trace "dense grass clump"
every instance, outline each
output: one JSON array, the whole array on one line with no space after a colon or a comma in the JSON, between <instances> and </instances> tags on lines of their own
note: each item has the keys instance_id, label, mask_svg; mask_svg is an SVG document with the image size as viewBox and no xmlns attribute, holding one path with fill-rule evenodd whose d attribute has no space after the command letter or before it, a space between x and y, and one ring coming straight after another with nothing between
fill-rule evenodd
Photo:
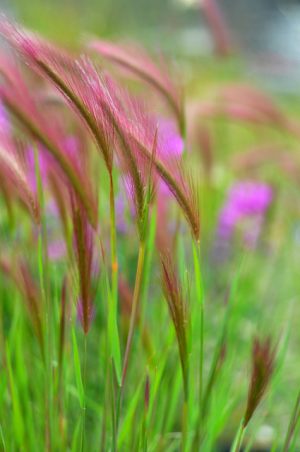
<instances>
[{"instance_id":1,"label":"dense grass clump","mask_svg":"<svg viewBox=\"0 0 300 452\"><path fill-rule=\"evenodd\" d=\"M296 149L300 127L292 109L279 107L265 92L244 82L224 83L195 95L193 86L187 86L184 97L181 76L173 74L172 64L149 55L142 49L92 39L79 55L68 52L2 18L0 32L9 46L1 55L0 126L1 251L0 256L0 448L5 451L78 450L127 451L218 451L227 445L232 451L259 446L288 451L296 450L299 413L296 314L299 289L297 274L299 237L298 201L299 165Z\"/></svg>"}]
</instances>

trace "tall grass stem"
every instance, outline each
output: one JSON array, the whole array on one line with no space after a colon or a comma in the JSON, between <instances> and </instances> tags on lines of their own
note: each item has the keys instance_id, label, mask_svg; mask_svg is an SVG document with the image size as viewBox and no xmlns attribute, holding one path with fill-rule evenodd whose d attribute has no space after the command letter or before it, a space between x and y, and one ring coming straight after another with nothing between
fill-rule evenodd
<instances>
[{"instance_id":1,"label":"tall grass stem","mask_svg":"<svg viewBox=\"0 0 300 452\"><path fill-rule=\"evenodd\" d=\"M283 448L283 452L287 452L290 450L289 448L297 426L297 424L300 418L300 391L299 391L293 411L289 425L284 444Z\"/></svg>"},{"instance_id":2,"label":"tall grass stem","mask_svg":"<svg viewBox=\"0 0 300 452\"><path fill-rule=\"evenodd\" d=\"M132 345L133 336L134 332L134 327L135 327L138 310L139 299L141 288L143 272L145 256L145 242L141 241L139 246L139 250L138 259L135 282L131 312L129 329L126 346L122 373L121 386L123 387L125 382L127 371L129 357Z\"/></svg>"},{"instance_id":3,"label":"tall grass stem","mask_svg":"<svg viewBox=\"0 0 300 452\"><path fill-rule=\"evenodd\" d=\"M242 420L240 424L239 428L236 434L234 441L230 450L230 452L238 452L241 450L242 444L246 429L244 425L244 420Z\"/></svg>"}]
</instances>

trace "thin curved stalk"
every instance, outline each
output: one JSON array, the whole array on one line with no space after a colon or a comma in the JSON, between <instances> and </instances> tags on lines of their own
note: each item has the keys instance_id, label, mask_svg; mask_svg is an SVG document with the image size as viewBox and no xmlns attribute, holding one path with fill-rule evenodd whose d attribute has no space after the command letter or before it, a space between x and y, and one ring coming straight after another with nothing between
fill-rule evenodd
<instances>
[{"instance_id":1,"label":"thin curved stalk","mask_svg":"<svg viewBox=\"0 0 300 452\"><path fill-rule=\"evenodd\" d=\"M299 391L293 411L289 425L284 444L283 448L283 452L287 452L289 451L289 447L291 443L298 422L300 418L300 391Z\"/></svg>"},{"instance_id":2,"label":"thin curved stalk","mask_svg":"<svg viewBox=\"0 0 300 452\"><path fill-rule=\"evenodd\" d=\"M45 74L56 86L72 103L75 107L80 115L84 120L88 126L100 150L102 151L106 166L111 173L112 162L110 157L106 151L106 146L104 141L99 131L97 126L93 120L87 108L83 104L80 100L72 91L67 85L49 66L39 59L37 59L37 63L40 68Z\"/></svg>"},{"instance_id":3,"label":"thin curved stalk","mask_svg":"<svg viewBox=\"0 0 300 452\"><path fill-rule=\"evenodd\" d=\"M187 198L180 187L176 180L161 161L158 159L153 157L150 151L132 134L131 135L132 137L145 157L151 161L153 159L153 164L159 174L166 183L170 189L177 200L185 215L191 227L194 236L198 241L200 232L199 220L198 216L193 210Z\"/></svg>"},{"instance_id":4,"label":"thin curved stalk","mask_svg":"<svg viewBox=\"0 0 300 452\"><path fill-rule=\"evenodd\" d=\"M85 333L84 338L84 346L83 367L83 382L82 380L83 388L83 392L84 396L82 410L82 417L81 436L81 450L84 451L85 447L86 426L86 386L87 386L86 382L87 366L87 336Z\"/></svg>"},{"instance_id":5,"label":"thin curved stalk","mask_svg":"<svg viewBox=\"0 0 300 452\"><path fill-rule=\"evenodd\" d=\"M174 92L175 86L172 87L172 82L167 80L164 74L154 62L150 61L146 55L147 60L146 62L141 54L141 58L134 58L120 47L109 43L109 50L106 42L97 40L90 42L89 47L94 50L105 58L122 67L150 85L166 100L176 117L180 130L184 135L185 131L185 121L182 96L177 98L176 94ZM155 74L153 71L154 68Z\"/></svg>"},{"instance_id":6,"label":"thin curved stalk","mask_svg":"<svg viewBox=\"0 0 300 452\"><path fill-rule=\"evenodd\" d=\"M59 164L66 175L70 181L76 193L81 201L87 212L90 221L93 226L96 226L95 213L93 207L89 204L87 200L81 184L76 174L72 168L56 146L47 136L42 133L39 129L16 105L11 103L8 99L5 99L5 102L11 112L30 133L33 137L39 141L43 146L45 146Z\"/></svg>"},{"instance_id":7,"label":"thin curved stalk","mask_svg":"<svg viewBox=\"0 0 300 452\"><path fill-rule=\"evenodd\" d=\"M39 228L38 243L38 267L42 300L43 300L45 317L45 366L44 370L45 374L45 409L46 413L45 432L45 442L47 450L51 450L52 446L53 432L53 408L52 404L53 394L52 362L53 358L52 341L52 316L49 301L49 289L48 291L49 278L47 260L47 231L45 219L44 204L44 193L42 185L37 149L35 148L34 152L35 164L35 170L37 186L38 197L41 210L41 227Z\"/></svg>"},{"instance_id":8,"label":"thin curved stalk","mask_svg":"<svg viewBox=\"0 0 300 452\"><path fill-rule=\"evenodd\" d=\"M144 265L145 255L145 243L140 241L138 259L133 297L132 307L130 319L130 323L126 346L122 373L121 386L123 388L126 379L129 357L131 349L134 329L136 322L139 301L142 282L142 278Z\"/></svg>"},{"instance_id":9,"label":"thin curved stalk","mask_svg":"<svg viewBox=\"0 0 300 452\"><path fill-rule=\"evenodd\" d=\"M129 131L130 136L136 143L146 158L152 161L161 177L166 181L182 208L192 227L194 235L198 238L199 232L199 227L198 220L195 216L184 194L171 174L160 160L156 159L153 159L152 153ZM75 106L88 125L98 145L101 149L105 148L102 140L97 128L94 123L87 110L80 101L57 74L47 65L42 61L38 60L38 64L45 73L54 83L71 101ZM121 130L120 127L109 108L104 105L105 112L108 116L120 138L123 142L124 135ZM108 169L109 167L106 159L105 160Z\"/></svg>"},{"instance_id":10,"label":"thin curved stalk","mask_svg":"<svg viewBox=\"0 0 300 452\"><path fill-rule=\"evenodd\" d=\"M117 349L120 350L119 336L117 323L118 325L118 308L118 267L117 244L116 229L115 206L114 185L113 181L113 177L110 172L110 221L111 251L111 283L112 305L110 308L112 313L113 318L112 321L115 326L114 331L116 336L112 339L118 343ZM112 352L114 359L114 363L117 375L117 379L119 380L121 371L121 360L120 353L115 354ZM112 350L113 350L112 344L111 346Z\"/></svg>"},{"instance_id":11,"label":"thin curved stalk","mask_svg":"<svg viewBox=\"0 0 300 452\"><path fill-rule=\"evenodd\" d=\"M244 420L242 420L240 424L239 428L236 434L234 441L230 450L230 452L238 452L241 450L243 439L245 434L246 428L244 425Z\"/></svg>"},{"instance_id":12,"label":"thin curved stalk","mask_svg":"<svg viewBox=\"0 0 300 452\"><path fill-rule=\"evenodd\" d=\"M118 259L117 254L116 231L115 207L113 178L110 174L110 223L111 245L111 261L112 283L112 295L115 302L117 303L118 291Z\"/></svg>"}]
</instances>

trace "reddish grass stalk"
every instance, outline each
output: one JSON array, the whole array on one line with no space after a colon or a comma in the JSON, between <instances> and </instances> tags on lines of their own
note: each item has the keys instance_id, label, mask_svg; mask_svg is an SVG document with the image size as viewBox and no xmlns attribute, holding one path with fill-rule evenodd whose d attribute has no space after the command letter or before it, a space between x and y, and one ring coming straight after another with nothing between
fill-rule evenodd
<instances>
[{"instance_id":1,"label":"reddish grass stalk","mask_svg":"<svg viewBox=\"0 0 300 452\"><path fill-rule=\"evenodd\" d=\"M62 376L63 372L64 358L65 343L66 329L67 307L67 278L65 277L62 284L60 313L59 332L58 357L58 371L57 394L57 401L59 420L59 426L60 436L62 447L66 447L65 443L66 439L64 421L64 406L63 385L63 381Z\"/></svg>"},{"instance_id":2,"label":"reddish grass stalk","mask_svg":"<svg viewBox=\"0 0 300 452\"><path fill-rule=\"evenodd\" d=\"M69 217L70 205L70 201L67 195L67 189L63 184L58 176L51 170L48 175L48 182L59 213L60 220L69 257L71 257L72 253L71 235Z\"/></svg>"},{"instance_id":3,"label":"reddish grass stalk","mask_svg":"<svg viewBox=\"0 0 300 452\"><path fill-rule=\"evenodd\" d=\"M164 181L182 209L191 227L194 236L198 241L200 232L198 195L194 186L191 180L186 180L180 160L174 156L169 158L163 158L163 152L160 142L155 150L155 154L153 157L153 145L157 140L157 125L153 124L153 120L145 113L140 105L137 106L133 99L127 99L126 108L120 111L120 106L112 103L111 105L103 104L108 120L112 123L114 128L122 143L129 143L129 150L134 154L131 158L134 162L142 159L149 162L151 169L153 165L153 172L157 173ZM137 192L141 189L138 185L136 190ZM141 171L141 161L138 167ZM124 148L128 148L127 144Z\"/></svg>"},{"instance_id":4,"label":"reddish grass stalk","mask_svg":"<svg viewBox=\"0 0 300 452\"><path fill-rule=\"evenodd\" d=\"M184 392L184 399L182 413L182 439L181 450L185 452L187 443L188 423L188 419L189 415L188 410L189 384L188 356L187 347L187 339L186 326L187 322L186 313L186 305L183 299L180 283L173 263L169 252L163 251L161 254L162 276L162 280L165 297L167 301L171 318L174 326L178 347L181 366Z\"/></svg>"},{"instance_id":5,"label":"reddish grass stalk","mask_svg":"<svg viewBox=\"0 0 300 452\"><path fill-rule=\"evenodd\" d=\"M84 120L98 143L101 150L106 149L104 156L107 166L110 172L110 161L108 157L107 142L104 137L108 135L107 126L116 131L121 141L128 143L128 137L137 147L143 156L151 162L152 154L152 143L147 145L139 136L138 124L131 124L124 115L120 116L112 98L109 86L101 81L92 65L86 60L82 59L75 66L71 59L59 54L55 49L46 45L40 40L34 38L5 21L1 25L1 32L4 36L21 54L29 63L32 68L52 82L63 94ZM194 201L191 195L192 190L174 178L161 159L156 158L154 163L157 173L163 178L183 210L191 226L194 236L198 239L200 230L199 225L199 214L196 207L192 205ZM98 112L101 119L99 124L94 112ZM66 70L65 66L71 70L71 74Z\"/></svg>"},{"instance_id":6,"label":"reddish grass stalk","mask_svg":"<svg viewBox=\"0 0 300 452\"><path fill-rule=\"evenodd\" d=\"M290 179L292 179L297 185L299 183L300 175L300 168L297 156L288 152L283 148L278 146L278 144L270 144L268 145L256 147L246 151L242 154L237 155L232 158L231 161L233 169L239 173L246 174L253 174L253 172L259 171L262 167L272 164L280 169Z\"/></svg>"},{"instance_id":7,"label":"reddish grass stalk","mask_svg":"<svg viewBox=\"0 0 300 452\"><path fill-rule=\"evenodd\" d=\"M28 209L34 221L38 224L40 223L40 208L37 199L30 186L24 165L18 157L16 150L13 146L13 142L5 142L0 143L0 173L3 180L1 184L4 191L9 188L11 192L17 194L19 198L23 201L25 205Z\"/></svg>"},{"instance_id":8,"label":"reddish grass stalk","mask_svg":"<svg viewBox=\"0 0 300 452\"><path fill-rule=\"evenodd\" d=\"M7 211L9 220L10 226L13 231L14 228L14 222L13 205L12 201L13 201L11 186L5 178L0 178L0 187L1 193L3 197Z\"/></svg>"},{"instance_id":9,"label":"reddish grass stalk","mask_svg":"<svg viewBox=\"0 0 300 452\"><path fill-rule=\"evenodd\" d=\"M122 397L122 392L125 381L130 353L132 345L134 330L138 315L138 307L142 283L146 248L146 237L150 196L149 196L151 184L153 161L155 157L157 141L157 134L155 133L152 151L152 157L150 162L147 180L148 186L148 193L145 195L146 188L142 188L143 192L142 191L143 202L142 211L139 213L138 222L140 237L138 259L137 269L131 309L129 329L126 345L122 374L120 400Z\"/></svg>"},{"instance_id":10,"label":"reddish grass stalk","mask_svg":"<svg viewBox=\"0 0 300 452\"><path fill-rule=\"evenodd\" d=\"M256 337L253 342L252 355L252 370L248 393L248 399L245 413L241 422L231 449L231 452L239 452L241 448L246 429L265 393L271 379L274 369L275 350L271 344L271 340L268 336L265 340L261 340Z\"/></svg>"},{"instance_id":11,"label":"reddish grass stalk","mask_svg":"<svg viewBox=\"0 0 300 452\"><path fill-rule=\"evenodd\" d=\"M163 281L163 288L168 305L170 314L175 330L179 351L181 365L185 397L186 402L188 399L188 360L187 349L186 326L187 322L186 315L186 306L182 296L182 293L180 285L170 254L166 252L161 254L162 275Z\"/></svg>"},{"instance_id":12,"label":"reddish grass stalk","mask_svg":"<svg viewBox=\"0 0 300 452\"><path fill-rule=\"evenodd\" d=\"M80 288L80 298L79 302L82 309L82 322L84 333L88 333L92 316L91 291L91 278L93 258L93 242L92 231L83 210L78 202L73 195L72 200L72 206L73 226L75 250L77 264L79 276Z\"/></svg>"},{"instance_id":13,"label":"reddish grass stalk","mask_svg":"<svg viewBox=\"0 0 300 452\"><path fill-rule=\"evenodd\" d=\"M99 131L98 127L89 111L81 100L69 87L59 75L53 71L51 67L49 66L43 61L37 58L35 62L40 70L48 79L54 83L56 87L60 90L75 108L79 114L83 119L88 126L99 148L103 153L104 160L110 174L112 170L112 155L108 151L108 146L103 135Z\"/></svg>"},{"instance_id":14,"label":"reddish grass stalk","mask_svg":"<svg viewBox=\"0 0 300 452\"><path fill-rule=\"evenodd\" d=\"M294 409L292 413L292 414L289 425L285 440L283 447L283 452L288 452L290 449L290 447L298 422L300 418L300 390L299 392L296 401Z\"/></svg>"},{"instance_id":15,"label":"reddish grass stalk","mask_svg":"<svg viewBox=\"0 0 300 452\"><path fill-rule=\"evenodd\" d=\"M44 339L40 307L41 295L31 274L26 261L20 260L15 263L11 263L8 259L0 258L0 270L15 283L16 286L21 293L25 302L27 310L40 346L43 358L44 358Z\"/></svg>"},{"instance_id":16,"label":"reddish grass stalk","mask_svg":"<svg viewBox=\"0 0 300 452\"><path fill-rule=\"evenodd\" d=\"M251 85L238 83L234 84L228 84L218 89L216 96L212 99L203 101L198 107L198 112L201 117L212 118L220 116L228 117L229 119L248 123L256 125L269 126L276 128L289 133L299 138L300 134L300 129L298 124L292 119L287 116L271 97Z\"/></svg>"},{"instance_id":17,"label":"reddish grass stalk","mask_svg":"<svg viewBox=\"0 0 300 452\"><path fill-rule=\"evenodd\" d=\"M102 115L95 102L95 90L100 81L90 80L89 75L86 70L89 65L88 60L82 58L78 61L67 53L59 49L15 24L11 23L4 18L0 24L0 32L8 42L21 56L29 64L30 68L51 82L62 94L69 104L76 112L88 128L96 142L103 157L108 170L111 174L112 168L111 136L108 130L108 125Z\"/></svg>"},{"instance_id":18,"label":"reddish grass stalk","mask_svg":"<svg viewBox=\"0 0 300 452\"><path fill-rule=\"evenodd\" d=\"M200 235L200 227L199 218L198 201L195 187L192 186L192 181L189 181L188 184L182 184L174 178L171 172L167 168L165 163L157 156L153 161L153 165L158 174L165 182L174 196L182 210L190 226L195 239L198 240ZM152 153L144 143L140 141L137 135L133 132L129 132L136 143L140 151L144 157L151 161L152 157ZM179 176L183 177L182 172Z\"/></svg>"},{"instance_id":19,"label":"reddish grass stalk","mask_svg":"<svg viewBox=\"0 0 300 452\"><path fill-rule=\"evenodd\" d=\"M20 106L12 102L12 100L7 97L3 97L3 100L12 114L22 125L29 134L43 145L53 156L70 182L73 188L77 194L86 210L90 221L93 226L96 226L95 208L91 201L89 196L85 191L84 186L68 160L61 150L51 138L40 129L37 123L33 122L27 114L20 107Z\"/></svg>"},{"instance_id":20,"label":"reddish grass stalk","mask_svg":"<svg viewBox=\"0 0 300 452\"><path fill-rule=\"evenodd\" d=\"M178 183L173 177L171 173L167 170L164 164L159 160L155 158L154 164L159 174L166 183L175 197L175 198L182 209L185 216L189 223L194 237L197 241L199 240L200 232L199 214L198 205L198 200L196 192L196 188L192 186L193 182L191 180L187 183L189 184L188 189L189 193L185 194L184 192ZM141 147L143 153L148 157L148 153L147 149Z\"/></svg>"},{"instance_id":21,"label":"reddish grass stalk","mask_svg":"<svg viewBox=\"0 0 300 452\"><path fill-rule=\"evenodd\" d=\"M66 318L66 312L67 284L67 280L68 279L64 278L62 286L61 295L61 303L60 316L59 337L58 359L59 376L61 376L62 372L63 360L64 350L65 340Z\"/></svg>"},{"instance_id":22,"label":"reddish grass stalk","mask_svg":"<svg viewBox=\"0 0 300 452\"><path fill-rule=\"evenodd\" d=\"M252 354L252 371L248 395L248 399L243 424L245 428L248 424L265 393L272 376L274 369L275 350L271 347L271 339L269 338L262 340L255 338L254 340Z\"/></svg>"},{"instance_id":23,"label":"reddish grass stalk","mask_svg":"<svg viewBox=\"0 0 300 452\"><path fill-rule=\"evenodd\" d=\"M140 241L138 259L133 297L131 314L130 319L129 331L128 333L125 352L123 364L122 376L121 381L121 386L123 389L126 378L129 358L132 345L132 342L134 331L138 310L138 304L140 295L142 280L143 271L145 255L145 243Z\"/></svg>"},{"instance_id":24,"label":"reddish grass stalk","mask_svg":"<svg viewBox=\"0 0 300 452\"><path fill-rule=\"evenodd\" d=\"M201 5L203 11L210 27L215 43L215 48L217 53L222 56L226 56L230 54L232 50L232 46L230 33L220 8L217 3L217 0L202 0Z\"/></svg>"},{"instance_id":25,"label":"reddish grass stalk","mask_svg":"<svg viewBox=\"0 0 300 452\"><path fill-rule=\"evenodd\" d=\"M113 128L103 113L103 109L98 97L100 92L102 104L105 100L110 103L109 94L99 77L95 77L95 73L91 64L87 59L82 58L78 61L45 42L29 34L4 20L1 25L1 31L4 36L29 64L32 69L52 83L63 95L69 104L79 116L93 137L103 158L109 174L110 186L111 258L112 290L114 303L117 304L118 270L118 263L116 245L115 202L113 178L112 174L113 158L112 150L113 138ZM96 213L88 210L89 214ZM91 224L96 225L96 220ZM75 189L80 188L75 185ZM87 327L85 318L85 328Z\"/></svg>"},{"instance_id":26,"label":"reddish grass stalk","mask_svg":"<svg viewBox=\"0 0 300 452\"><path fill-rule=\"evenodd\" d=\"M101 40L93 40L88 45L89 48L95 51L103 57L115 63L151 85L165 98L172 110L173 110L178 122L180 131L184 134L185 126L183 103L182 96L178 89L175 85L170 76L165 65L160 68L144 50L131 47L131 48Z\"/></svg>"}]
</instances>

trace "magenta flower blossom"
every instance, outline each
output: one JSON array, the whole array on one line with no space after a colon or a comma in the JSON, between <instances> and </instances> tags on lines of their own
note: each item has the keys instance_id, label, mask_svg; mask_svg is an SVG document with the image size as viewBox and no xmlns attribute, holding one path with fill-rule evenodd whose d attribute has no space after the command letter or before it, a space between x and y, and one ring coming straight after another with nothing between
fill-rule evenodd
<instances>
[{"instance_id":1,"label":"magenta flower blossom","mask_svg":"<svg viewBox=\"0 0 300 452\"><path fill-rule=\"evenodd\" d=\"M1 101L0 103L0 129L2 134L9 135L11 131L11 125L5 107Z\"/></svg>"},{"instance_id":2,"label":"magenta flower blossom","mask_svg":"<svg viewBox=\"0 0 300 452\"><path fill-rule=\"evenodd\" d=\"M241 226L245 244L251 248L255 247L260 234L266 212L272 200L273 195L271 187L266 184L257 182L246 181L237 183L231 188L227 199L220 213L217 234L218 240L229 242L237 228Z\"/></svg>"},{"instance_id":3,"label":"magenta flower blossom","mask_svg":"<svg viewBox=\"0 0 300 452\"><path fill-rule=\"evenodd\" d=\"M165 119L160 119L158 125L158 147L160 150L161 157L165 159L179 159L182 155L184 148L184 143L183 139L177 130L176 125L173 121ZM159 195L168 196L168 198L171 194L169 189L166 183L161 179L159 179L157 188Z\"/></svg>"},{"instance_id":4,"label":"magenta flower blossom","mask_svg":"<svg viewBox=\"0 0 300 452\"><path fill-rule=\"evenodd\" d=\"M126 219L126 200L124 194L122 190L120 190L120 191L116 197L115 201L116 217L116 223L117 229L119 233L124 234L128 231L128 225Z\"/></svg>"},{"instance_id":5,"label":"magenta flower blossom","mask_svg":"<svg viewBox=\"0 0 300 452\"><path fill-rule=\"evenodd\" d=\"M43 185L46 185L46 181L48 173L52 170L53 162L53 158L45 152L45 150L42 146L38 146L38 156L39 170L41 178ZM79 160L79 148L77 139L73 136L67 136L63 141L64 150L66 155L74 162L74 166L80 167L81 162ZM28 176L30 185L33 192L37 192L36 178L35 157L34 149L32 146L27 149L27 153ZM1 115L0 117L0 127L1 125ZM0 110L0 116L1 114L1 108Z\"/></svg>"},{"instance_id":6,"label":"magenta flower blossom","mask_svg":"<svg viewBox=\"0 0 300 452\"><path fill-rule=\"evenodd\" d=\"M158 124L159 130L160 149L164 156L171 157L181 157L184 149L184 142L181 136L178 132L175 124L172 120L164 119L160 119Z\"/></svg>"},{"instance_id":7,"label":"magenta flower blossom","mask_svg":"<svg viewBox=\"0 0 300 452\"><path fill-rule=\"evenodd\" d=\"M65 243L62 239L58 239L54 240L54 238L48 245L48 258L52 261L59 261L66 257L66 247Z\"/></svg>"},{"instance_id":8,"label":"magenta flower blossom","mask_svg":"<svg viewBox=\"0 0 300 452\"><path fill-rule=\"evenodd\" d=\"M35 153L34 148L30 146L27 150L26 154L27 154L28 176L29 181L30 185L31 188L34 193L37 193L37 181L36 177L35 158ZM47 161L46 156L39 151L38 152L38 161L39 169L41 180L43 184L46 182L47 172Z\"/></svg>"}]
</instances>

